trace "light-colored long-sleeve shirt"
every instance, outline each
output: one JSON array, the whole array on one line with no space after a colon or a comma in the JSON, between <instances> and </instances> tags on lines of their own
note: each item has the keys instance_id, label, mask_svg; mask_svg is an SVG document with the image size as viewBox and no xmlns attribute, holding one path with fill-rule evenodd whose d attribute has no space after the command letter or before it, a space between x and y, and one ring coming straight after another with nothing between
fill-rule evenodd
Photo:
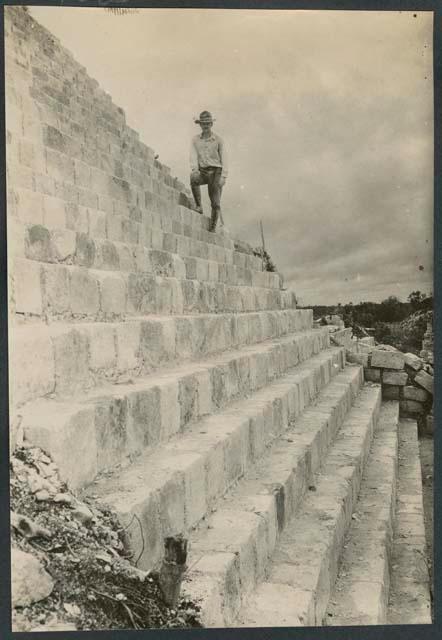
<instances>
[{"instance_id":1,"label":"light-colored long-sleeve shirt","mask_svg":"<svg viewBox=\"0 0 442 640\"><path fill-rule=\"evenodd\" d=\"M197 170L200 166L201 168L210 167L222 167L222 176L226 178L228 174L227 157L225 146L221 137L214 133L208 138L203 138L201 134L196 135L192 140L190 155L190 162L191 170Z\"/></svg>"}]
</instances>

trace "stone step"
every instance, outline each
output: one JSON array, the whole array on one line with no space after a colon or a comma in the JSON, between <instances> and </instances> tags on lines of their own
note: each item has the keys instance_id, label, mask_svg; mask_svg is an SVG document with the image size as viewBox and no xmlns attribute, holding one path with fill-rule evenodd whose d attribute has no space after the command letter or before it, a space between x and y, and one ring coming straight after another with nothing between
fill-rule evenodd
<instances>
[{"instance_id":1,"label":"stone step","mask_svg":"<svg viewBox=\"0 0 442 640\"><path fill-rule=\"evenodd\" d=\"M243 476L247 468L262 457L270 443L287 428L288 421L299 415L317 394L342 367L342 350L332 349L315 356L291 369L288 374L247 398L236 402L220 413L211 415L195 423L183 434L145 454L127 468L99 481L91 486L87 493L109 506L127 529L129 546L138 567L148 570L157 565L163 553L163 537L171 533L189 532L203 517L214 509L225 492Z\"/></svg>"},{"instance_id":2,"label":"stone step","mask_svg":"<svg viewBox=\"0 0 442 640\"><path fill-rule=\"evenodd\" d=\"M161 276L174 277L180 279L196 279L200 281L220 282L231 285L240 285L279 289L283 281L278 274L260 270L256 271L250 267L242 267L229 263L189 256L182 257L178 254L160 249L153 249L142 245L97 238L93 238L87 234L64 229L50 229L41 224L33 225L24 225L20 224L10 224L8 230L9 245L15 256L44 263L67 264L101 270L150 273Z\"/></svg>"},{"instance_id":3,"label":"stone step","mask_svg":"<svg viewBox=\"0 0 442 640\"><path fill-rule=\"evenodd\" d=\"M79 399L43 398L26 404L17 412L21 418L21 427L25 442L42 448L52 455L64 480L75 488L93 480L97 473L124 461L149 447L153 447L186 429L188 424L224 407L236 399L250 394L282 376L290 368L328 347L328 335L317 330L293 333L276 340L231 351L196 362L189 363L123 383L99 387L87 394L74 387L75 380L63 390L66 394L78 391Z\"/></svg>"},{"instance_id":4,"label":"stone step","mask_svg":"<svg viewBox=\"0 0 442 640\"><path fill-rule=\"evenodd\" d=\"M131 206L122 204L110 198L108 202L97 200L96 204L81 205L76 197L68 199L43 194L31 189L8 187L8 215L23 224L40 225L60 233L64 230L91 235L93 239L106 239L119 242L138 243L158 249L169 247L169 250L178 249L181 255L194 255L232 263L232 252L248 258L250 268L261 269L261 259L235 250L234 241L224 232L210 232L203 228L201 218L205 221L206 217L182 206L172 205L163 213L157 212L149 206ZM199 224L195 223L194 216L198 216Z\"/></svg>"},{"instance_id":5,"label":"stone step","mask_svg":"<svg viewBox=\"0 0 442 640\"><path fill-rule=\"evenodd\" d=\"M141 272L127 272L91 269L72 265L43 263L21 258L10 260L9 277L11 307L10 312L32 318L85 319L93 321L103 321L121 319L135 315L240 312L289 309L296 308L296 295L291 291L242 285L230 285L219 282L201 282L195 279L181 279Z\"/></svg>"},{"instance_id":6,"label":"stone step","mask_svg":"<svg viewBox=\"0 0 442 640\"><path fill-rule=\"evenodd\" d=\"M10 386L13 404L17 407L28 401L44 395L82 388L86 389L109 381L116 382L125 378L145 375L165 365L196 359L274 338L279 338L287 334L312 328L312 312L308 310L287 310L240 314L228 314L135 318L124 322L90 323L86 322L68 323L33 323L11 326L9 330L10 345Z\"/></svg>"},{"instance_id":7,"label":"stone step","mask_svg":"<svg viewBox=\"0 0 442 640\"><path fill-rule=\"evenodd\" d=\"M201 524L190 540L191 544L190 570L187 577L186 591L191 598L199 602L204 626L234 626L241 607L267 573L269 561L284 530L292 526L291 520L312 481L312 477L323 461L332 440L349 410L363 382L362 370L358 367L348 367L321 390L319 395L299 416L294 416L287 430L276 440L263 459L258 462L218 507L215 514ZM277 626L282 619L276 615L271 620L267 618L265 626ZM288 602L284 600L285 611L289 610Z\"/></svg>"},{"instance_id":8,"label":"stone step","mask_svg":"<svg viewBox=\"0 0 442 640\"><path fill-rule=\"evenodd\" d=\"M337 575L339 555L358 495L364 464L368 454L374 426L378 418L381 400L380 387L365 385L360 393L338 432L321 470L311 480L310 489L299 509L288 523L281 535L270 563L265 582L259 585L241 611L235 624L239 626L320 626L329 600L329 596Z\"/></svg>"},{"instance_id":9,"label":"stone step","mask_svg":"<svg viewBox=\"0 0 442 640\"><path fill-rule=\"evenodd\" d=\"M431 624L431 596L424 519L422 480L417 425L413 420L401 419L399 429L399 456L396 513L393 532L393 543L391 565L390 590L386 623L398 625Z\"/></svg>"},{"instance_id":10,"label":"stone step","mask_svg":"<svg viewBox=\"0 0 442 640\"><path fill-rule=\"evenodd\" d=\"M383 402L375 431L368 461L363 475L360 492L339 564L339 573L331 594L330 599L323 622L324 626L360 626L385 624L390 584L391 560L396 493L398 445L399 406L397 402Z\"/></svg>"}]
</instances>

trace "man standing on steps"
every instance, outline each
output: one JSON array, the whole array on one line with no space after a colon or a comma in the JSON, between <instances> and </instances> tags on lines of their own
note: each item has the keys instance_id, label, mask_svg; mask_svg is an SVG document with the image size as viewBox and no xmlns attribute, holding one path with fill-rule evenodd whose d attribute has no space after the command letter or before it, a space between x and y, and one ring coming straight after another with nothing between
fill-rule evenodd
<instances>
[{"instance_id":1,"label":"man standing on steps","mask_svg":"<svg viewBox=\"0 0 442 640\"><path fill-rule=\"evenodd\" d=\"M202 132L192 139L190 158L191 174L190 180L192 192L195 200L197 211L202 214L201 197L201 191L200 186L207 184L212 211L211 220L209 230L214 232L219 218L221 226L224 226L220 207L221 193L227 177L227 161L225 147L221 137L212 132L213 118L209 111L203 111L194 122L200 125Z\"/></svg>"}]
</instances>

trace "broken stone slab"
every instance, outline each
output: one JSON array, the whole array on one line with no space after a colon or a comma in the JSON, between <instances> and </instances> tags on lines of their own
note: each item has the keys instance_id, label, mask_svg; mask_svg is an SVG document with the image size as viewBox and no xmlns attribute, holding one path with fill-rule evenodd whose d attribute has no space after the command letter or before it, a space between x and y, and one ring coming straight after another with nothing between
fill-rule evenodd
<instances>
[{"instance_id":1,"label":"broken stone slab","mask_svg":"<svg viewBox=\"0 0 442 640\"><path fill-rule=\"evenodd\" d=\"M11 571L12 593L12 605L14 608L28 606L46 598L51 594L54 587L54 582L41 563L36 557L29 553L24 552L14 547L11 552Z\"/></svg>"},{"instance_id":2,"label":"broken stone slab","mask_svg":"<svg viewBox=\"0 0 442 640\"><path fill-rule=\"evenodd\" d=\"M378 348L372 352L371 361L371 367L375 367L399 370L404 368L404 354L399 351L381 350Z\"/></svg>"},{"instance_id":3,"label":"broken stone slab","mask_svg":"<svg viewBox=\"0 0 442 640\"><path fill-rule=\"evenodd\" d=\"M421 370L417 374L414 379L414 382L418 385L423 388L427 391L433 396L433 387L434 381L433 376L425 371Z\"/></svg>"},{"instance_id":4,"label":"broken stone slab","mask_svg":"<svg viewBox=\"0 0 442 640\"><path fill-rule=\"evenodd\" d=\"M419 371L422 367L423 365L423 361L416 355L412 353L407 353L405 354L404 355L405 365L409 367L415 371Z\"/></svg>"},{"instance_id":5,"label":"broken stone slab","mask_svg":"<svg viewBox=\"0 0 442 640\"><path fill-rule=\"evenodd\" d=\"M384 371L383 376L383 383L390 385L405 386L408 380L408 373L401 371Z\"/></svg>"}]
</instances>

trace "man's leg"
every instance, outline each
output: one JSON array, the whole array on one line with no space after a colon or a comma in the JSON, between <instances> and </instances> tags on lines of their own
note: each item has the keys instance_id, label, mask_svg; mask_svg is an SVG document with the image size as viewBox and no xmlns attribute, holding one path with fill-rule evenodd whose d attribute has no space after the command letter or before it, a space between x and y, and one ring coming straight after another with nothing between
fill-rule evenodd
<instances>
[{"instance_id":1,"label":"man's leg","mask_svg":"<svg viewBox=\"0 0 442 640\"><path fill-rule=\"evenodd\" d=\"M200 185L207 184L207 178L201 172L195 172L191 174L190 179L190 183L192 192L196 205L198 211L202 214L203 212L201 204L201 192Z\"/></svg>"},{"instance_id":2,"label":"man's leg","mask_svg":"<svg viewBox=\"0 0 442 640\"><path fill-rule=\"evenodd\" d=\"M209 230L214 231L217 225L218 219L221 214L221 210L220 205L222 188L220 185L221 169L216 169L211 172L211 175L209 180L208 187L209 197L211 202L212 212L211 221ZM222 221L222 215L221 218Z\"/></svg>"}]
</instances>

